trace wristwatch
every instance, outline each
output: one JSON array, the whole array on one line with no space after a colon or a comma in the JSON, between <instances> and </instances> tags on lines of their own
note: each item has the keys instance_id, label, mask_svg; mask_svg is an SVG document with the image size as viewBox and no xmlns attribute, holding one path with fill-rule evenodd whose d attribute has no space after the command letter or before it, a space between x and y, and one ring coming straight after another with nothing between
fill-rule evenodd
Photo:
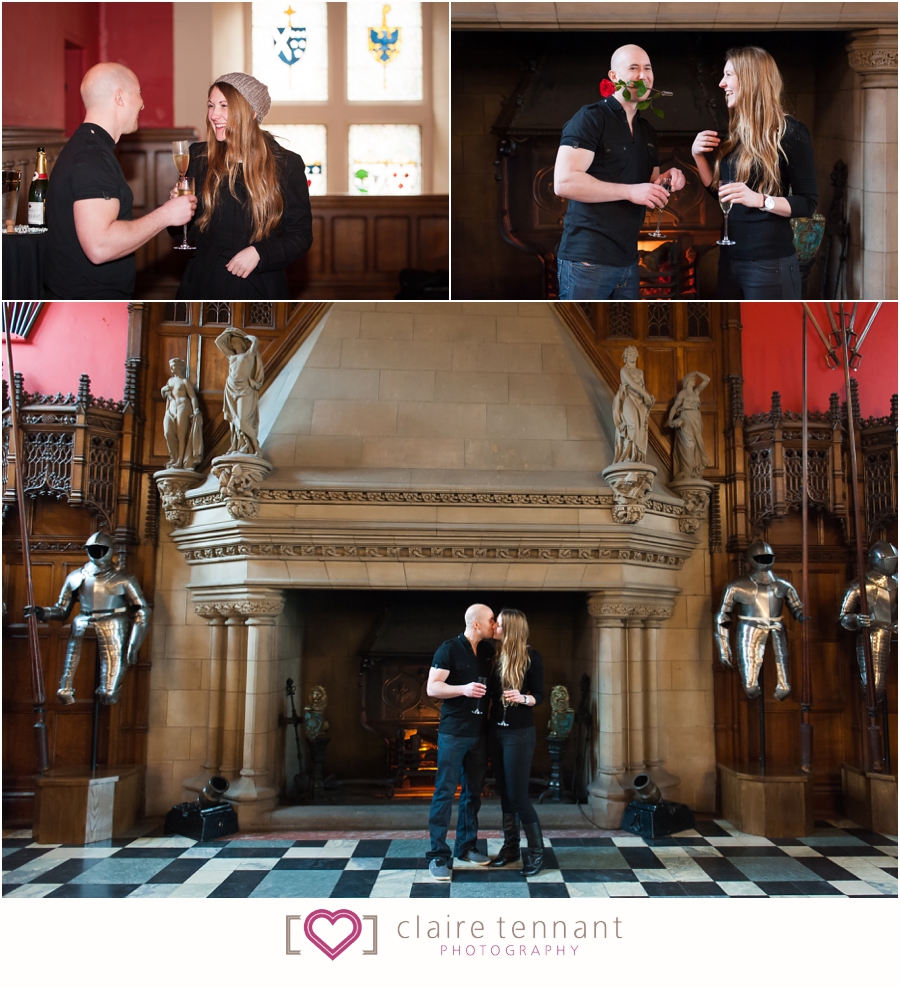
<instances>
[{"instance_id":1,"label":"wristwatch","mask_svg":"<svg viewBox=\"0 0 900 987\"><path fill-rule=\"evenodd\" d=\"M761 207L763 211L772 211L775 206L775 200L773 197L766 195L764 198L764 203L762 207Z\"/></svg>"}]
</instances>

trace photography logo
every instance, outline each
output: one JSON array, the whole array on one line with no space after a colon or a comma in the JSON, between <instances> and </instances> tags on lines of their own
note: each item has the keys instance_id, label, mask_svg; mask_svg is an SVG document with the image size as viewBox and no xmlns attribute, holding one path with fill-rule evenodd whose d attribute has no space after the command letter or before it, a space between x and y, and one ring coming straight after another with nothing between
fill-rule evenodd
<instances>
[{"instance_id":1,"label":"photography logo","mask_svg":"<svg viewBox=\"0 0 900 987\"><path fill-rule=\"evenodd\" d=\"M334 960L356 943L363 935L364 923L371 923L371 937L365 936L361 945L361 955L377 955L377 915L358 915L350 909L340 909L333 911L320 907L305 915L286 915L286 955L302 955L302 949L297 945L301 928L299 924L302 919L302 933L306 940L326 955L329 959ZM372 948L364 948L368 944Z\"/></svg>"}]
</instances>

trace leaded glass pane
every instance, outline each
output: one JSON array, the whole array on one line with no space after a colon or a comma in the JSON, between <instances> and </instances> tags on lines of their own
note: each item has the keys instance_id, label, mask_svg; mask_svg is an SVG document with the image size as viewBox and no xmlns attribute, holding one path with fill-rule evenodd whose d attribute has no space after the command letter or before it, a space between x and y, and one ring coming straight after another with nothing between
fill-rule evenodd
<instances>
[{"instance_id":1,"label":"leaded glass pane","mask_svg":"<svg viewBox=\"0 0 900 987\"><path fill-rule=\"evenodd\" d=\"M294 125L275 124L266 127L279 144L301 156L305 165L310 195L327 195L327 168L326 164L327 130L326 125L314 124Z\"/></svg>"},{"instance_id":2,"label":"leaded glass pane","mask_svg":"<svg viewBox=\"0 0 900 987\"><path fill-rule=\"evenodd\" d=\"M347 94L350 101L418 101L423 99L422 3L403 2L388 4L368 2L349 2L347 6Z\"/></svg>"},{"instance_id":3,"label":"leaded glass pane","mask_svg":"<svg viewBox=\"0 0 900 987\"><path fill-rule=\"evenodd\" d=\"M632 303L611 302L608 309L609 319L608 338L634 338L632 311Z\"/></svg>"},{"instance_id":4,"label":"leaded glass pane","mask_svg":"<svg viewBox=\"0 0 900 987\"><path fill-rule=\"evenodd\" d=\"M231 312L229 303L221 302L209 302L204 304L203 309L203 324L229 324L231 320Z\"/></svg>"},{"instance_id":5,"label":"leaded glass pane","mask_svg":"<svg viewBox=\"0 0 900 987\"><path fill-rule=\"evenodd\" d=\"M709 313L709 307L707 302L699 303L688 303L688 334L689 338L710 338Z\"/></svg>"},{"instance_id":6,"label":"leaded glass pane","mask_svg":"<svg viewBox=\"0 0 900 987\"><path fill-rule=\"evenodd\" d=\"M408 195L421 194L421 131L418 125L350 125L348 138L349 188L351 194L390 195Z\"/></svg>"},{"instance_id":7,"label":"leaded glass pane","mask_svg":"<svg viewBox=\"0 0 900 987\"><path fill-rule=\"evenodd\" d=\"M272 327L274 324L274 304L270 302L256 302L248 304L245 310L245 325L255 327Z\"/></svg>"},{"instance_id":8,"label":"leaded glass pane","mask_svg":"<svg viewBox=\"0 0 900 987\"><path fill-rule=\"evenodd\" d=\"M185 302L166 302L164 309L164 316L163 321L185 324L189 322L189 305Z\"/></svg>"},{"instance_id":9,"label":"leaded glass pane","mask_svg":"<svg viewBox=\"0 0 900 987\"><path fill-rule=\"evenodd\" d=\"M252 73L267 85L273 102L324 101L328 99L328 55L327 2L297 3L297 7L281 2L252 2Z\"/></svg>"},{"instance_id":10,"label":"leaded glass pane","mask_svg":"<svg viewBox=\"0 0 900 987\"><path fill-rule=\"evenodd\" d=\"M670 309L668 303L648 303L648 336L653 337L671 337L669 319L669 315Z\"/></svg>"}]
</instances>

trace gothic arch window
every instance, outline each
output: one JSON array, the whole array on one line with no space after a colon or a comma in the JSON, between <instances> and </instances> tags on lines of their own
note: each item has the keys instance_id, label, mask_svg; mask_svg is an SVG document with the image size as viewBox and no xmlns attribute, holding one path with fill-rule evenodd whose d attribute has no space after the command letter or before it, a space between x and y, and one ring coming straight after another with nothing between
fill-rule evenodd
<instances>
[{"instance_id":1,"label":"gothic arch window","mask_svg":"<svg viewBox=\"0 0 900 987\"><path fill-rule=\"evenodd\" d=\"M668 303L650 302L648 305L648 336L652 338L671 338L670 312L671 310Z\"/></svg>"},{"instance_id":2,"label":"gothic arch window","mask_svg":"<svg viewBox=\"0 0 900 987\"><path fill-rule=\"evenodd\" d=\"M609 320L607 338L635 338L632 303L612 302L608 304Z\"/></svg>"},{"instance_id":3,"label":"gothic arch window","mask_svg":"<svg viewBox=\"0 0 900 987\"><path fill-rule=\"evenodd\" d=\"M231 307L229 303L223 302L208 302L203 304L202 313L202 320L204 325L213 324L229 325L231 322Z\"/></svg>"},{"instance_id":4,"label":"gothic arch window","mask_svg":"<svg viewBox=\"0 0 900 987\"><path fill-rule=\"evenodd\" d=\"M709 304L705 302L687 302L688 324L688 338L693 339L710 338Z\"/></svg>"}]
</instances>

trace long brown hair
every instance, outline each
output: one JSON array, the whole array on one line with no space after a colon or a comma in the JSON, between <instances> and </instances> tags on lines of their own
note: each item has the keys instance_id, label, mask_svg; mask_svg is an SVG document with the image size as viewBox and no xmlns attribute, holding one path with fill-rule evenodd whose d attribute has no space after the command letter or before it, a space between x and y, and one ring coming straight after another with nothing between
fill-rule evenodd
<instances>
[{"instance_id":1,"label":"long brown hair","mask_svg":"<svg viewBox=\"0 0 900 987\"><path fill-rule=\"evenodd\" d=\"M756 190L766 195L784 195L787 190L782 187L779 164L786 127L786 115L782 106L783 78L772 56L762 48L750 47L730 49L725 56L731 63L740 85L739 93L735 105L729 112L729 132L719 149L715 166L713 183L717 186L720 179L720 162L734 152L734 181L747 183L752 179L757 185Z\"/></svg>"},{"instance_id":2,"label":"long brown hair","mask_svg":"<svg viewBox=\"0 0 900 987\"><path fill-rule=\"evenodd\" d=\"M502 690L513 689L521 690L525 673L531 661L527 646L529 631L527 619L522 612L514 609L503 609L499 615L502 619L503 635L498 663L498 671Z\"/></svg>"},{"instance_id":3,"label":"long brown hair","mask_svg":"<svg viewBox=\"0 0 900 987\"><path fill-rule=\"evenodd\" d=\"M234 196L239 166L243 165L243 180L248 192L250 214L253 222L252 243L270 236L281 220L284 204L279 186L275 153L277 146L273 138L261 129L249 103L236 88L225 82L219 82L210 87L208 99L215 87L220 90L228 103L228 118L226 126L226 139L223 143L216 140L215 131L207 116L207 172L200 194L204 212L197 225L201 233L208 228L217 205L223 182L227 180L228 190Z\"/></svg>"}]
</instances>

